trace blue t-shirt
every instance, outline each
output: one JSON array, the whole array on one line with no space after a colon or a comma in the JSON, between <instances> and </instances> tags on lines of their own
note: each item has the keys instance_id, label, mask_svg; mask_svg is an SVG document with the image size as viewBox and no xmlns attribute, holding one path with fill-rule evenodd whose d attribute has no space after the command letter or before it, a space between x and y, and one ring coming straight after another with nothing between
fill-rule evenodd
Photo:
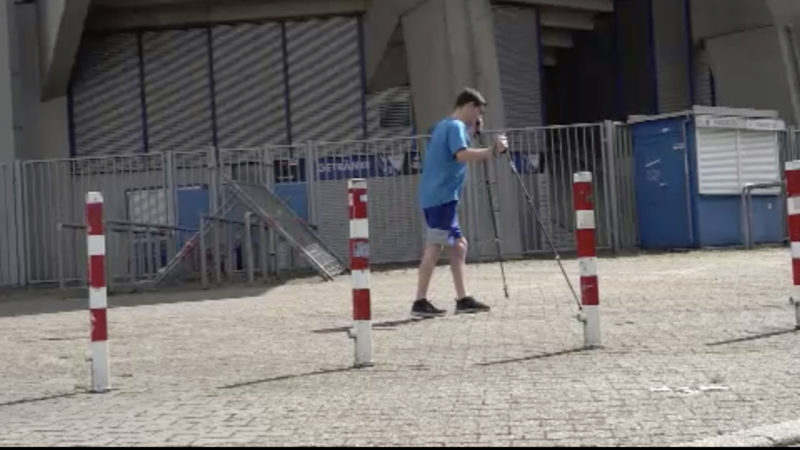
<instances>
[{"instance_id":1,"label":"blue t-shirt","mask_svg":"<svg viewBox=\"0 0 800 450\"><path fill-rule=\"evenodd\" d=\"M469 147L469 139L466 124L459 120L452 118L448 118L441 121L434 127L423 162L419 193L420 202L423 209L459 200L467 170L467 165L458 161L455 156L458 151Z\"/></svg>"}]
</instances>

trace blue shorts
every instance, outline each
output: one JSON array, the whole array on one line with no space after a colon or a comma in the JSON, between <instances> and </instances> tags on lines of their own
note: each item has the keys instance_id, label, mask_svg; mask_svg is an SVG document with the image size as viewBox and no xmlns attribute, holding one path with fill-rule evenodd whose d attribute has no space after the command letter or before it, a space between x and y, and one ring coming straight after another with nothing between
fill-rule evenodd
<instances>
[{"instance_id":1,"label":"blue shorts","mask_svg":"<svg viewBox=\"0 0 800 450\"><path fill-rule=\"evenodd\" d=\"M457 207L459 201L454 201L428 208L423 210L427 227L426 240L426 245L448 245L452 246L456 240L462 238L462 232L459 225Z\"/></svg>"}]
</instances>

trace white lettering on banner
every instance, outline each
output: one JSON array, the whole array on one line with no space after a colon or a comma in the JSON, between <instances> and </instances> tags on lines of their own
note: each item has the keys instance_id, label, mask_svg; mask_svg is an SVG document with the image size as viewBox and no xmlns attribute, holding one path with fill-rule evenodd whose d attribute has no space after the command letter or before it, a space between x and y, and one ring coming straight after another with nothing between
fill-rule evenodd
<instances>
[{"instance_id":1,"label":"white lettering on banner","mask_svg":"<svg viewBox=\"0 0 800 450\"><path fill-rule=\"evenodd\" d=\"M350 161L342 162L326 162L319 165L320 173L326 174L332 172L340 172L370 170L370 165L369 161Z\"/></svg>"}]
</instances>

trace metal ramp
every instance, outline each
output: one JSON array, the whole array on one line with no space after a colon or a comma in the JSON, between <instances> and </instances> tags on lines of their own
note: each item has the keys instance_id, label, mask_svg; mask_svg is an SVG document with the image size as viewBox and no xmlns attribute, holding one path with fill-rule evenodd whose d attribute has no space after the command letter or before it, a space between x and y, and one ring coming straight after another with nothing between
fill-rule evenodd
<instances>
[{"instance_id":1,"label":"metal ramp","mask_svg":"<svg viewBox=\"0 0 800 450\"><path fill-rule=\"evenodd\" d=\"M246 183L233 180L227 176L223 175L224 184L229 188L247 208L262 219L268 226L276 231L312 265L324 279L331 280L336 276L345 272L346 268L344 264L310 227L265 185Z\"/></svg>"},{"instance_id":2,"label":"metal ramp","mask_svg":"<svg viewBox=\"0 0 800 450\"><path fill-rule=\"evenodd\" d=\"M184 244L178 253L168 262L166 266L159 270L158 274L152 281L146 282L153 288L169 280L179 278L190 270L188 266L192 257L199 251L199 243L201 235L208 239L213 230L213 226L201 223L199 231L189 238ZM242 205L232 192L225 192L221 205L214 211L214 215L220 217L241 217L243 213ZM196 255L203 258L205 255Z\"/></svg>"}]
</instances>

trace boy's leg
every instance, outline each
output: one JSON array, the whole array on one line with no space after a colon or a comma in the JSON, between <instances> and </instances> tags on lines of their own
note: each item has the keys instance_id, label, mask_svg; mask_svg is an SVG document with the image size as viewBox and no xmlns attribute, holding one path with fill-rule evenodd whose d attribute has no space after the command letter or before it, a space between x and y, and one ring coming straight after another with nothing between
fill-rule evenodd
<instances>
[{"instance_id":1,"label":"boy's leg","mask_svg":"<svg viewBox=\"0 0 800 450\"><path fill-rule=\"evenodd\" d=\"M463 237L456 239L450 253L450 266L453 278L454 285L458 300L467 297L466 282L465 283L466 263L466 258L468 247L467 240Z\"/></svg>"},{"instance_id":2,"label":"boy's leg","mask_svg":"<svg viewBox=\"0 0 800 450\"><path fill-rule=\"evenodd\" d=\"M465 277L466 271L466 258L468 250L468 244L466 238L463 237L460 227L458 223L457 212L453 211L450 233L452 248L450 255L450 263L453 280L457 296L456 303L456 314L484 312L489 311L490 307L478 301L473 297L467 293Z\"/></svg>"},{"instance_id":3,"label":"boy's leg","mask_svg":"<svg viewBox=\"0 0 800 450\"><path fill-rule=\"evenodd\" d=\"M426 299L431 279L441 252L441 245L435 244L428 244L425 248L418 272L418 286L416 300Z\"/></svg>"},{"instance_id":4,"label":"boy's leg","mask_svg":"<svg viewBox=\"0 0 800 450\"><path fill-rule=\"evenodd\" d=\"M422 259L418 272L418 283L416 301L413 303L411 311L412 316L421 317L437 317L445 315L447 311L436 308L427 298L427 294L430 282L441 252L442 247L447 243L448 230L437 228L437 218L438 208L424 210L425 213L427 229L426 244Z\"/></svg>"}]
</instances>

